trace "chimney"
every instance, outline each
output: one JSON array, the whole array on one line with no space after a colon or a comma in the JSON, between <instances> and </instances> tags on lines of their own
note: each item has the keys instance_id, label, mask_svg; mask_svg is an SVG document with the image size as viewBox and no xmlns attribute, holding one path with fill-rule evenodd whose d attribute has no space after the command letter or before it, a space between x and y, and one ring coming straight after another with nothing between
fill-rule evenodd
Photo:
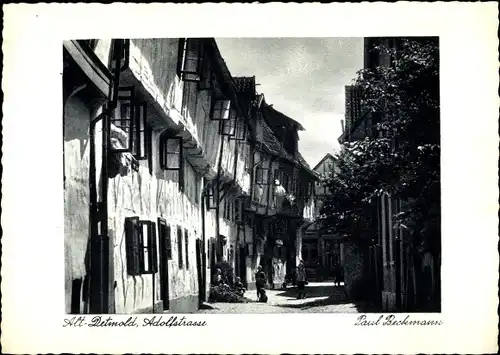
<instances>
[{"instance_id":1,"label":"chimney","mask_svg":"<svg viewBox=\"0 0 500 355\"><path fill-rule=\"evenodd\" d=\"M345 130L344 121L342 118L340 121L342 130L342 134L344 134Z\"/></svg>"}]
</instances>

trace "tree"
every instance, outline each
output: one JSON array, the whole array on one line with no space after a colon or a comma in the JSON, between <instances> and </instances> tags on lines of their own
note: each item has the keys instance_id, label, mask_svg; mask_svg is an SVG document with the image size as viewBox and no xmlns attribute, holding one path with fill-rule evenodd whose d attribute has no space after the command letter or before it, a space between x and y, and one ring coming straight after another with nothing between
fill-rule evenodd
<instances>
[{"instance_id":1,"label":"tree","mask_svg":"<svg viewBox=\"0 0 500 355\"><path fill-rule=\"evenodd\" d=\"M405 211L395 217L395 223L401 224L412 231L415 246L424 242L436 252L440 252L440 163L439 88L439 56L437 39L419 40L403 39L397 52L380 46L375 49L393 58L391 66L364 69L358 72L356 84L362 91L362 119L367 119L372 125L370 132L364 139L351 143L345 143L338 156L338 170L336 174L330 173L323 178L323 183L331 192L322 207L322 216L325 224L359 242L371 239L376 232L374 201L384 191L405 201Z\"/></svg>"}]
</instances>

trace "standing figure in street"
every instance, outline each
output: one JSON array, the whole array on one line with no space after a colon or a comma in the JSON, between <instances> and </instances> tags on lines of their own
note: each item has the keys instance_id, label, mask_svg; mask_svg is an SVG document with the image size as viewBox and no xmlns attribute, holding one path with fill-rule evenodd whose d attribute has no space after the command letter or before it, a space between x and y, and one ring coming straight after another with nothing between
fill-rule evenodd
<instances>
[{"instance_id":1,"label":"standing figure in street","mask_svg":"<svg viewBox=\"0 0 500 355\"><path fill-rule=\"evenodd\" d=\"M334 285L337 286L341 286L342 270L341 266L337 263L336 263L334 267Z\"/></svg>"},{"instance_id":2,"label":"standing figure in street","mask_svg":"<svg viewBox=\"0 0 500 355\"><path fill-rule=\"evenodd\" d=\"M257 269L257 271L255 275L257 292L258 301L262 302L266 302L267 298L265 290L266 279L265 274L261 265L259 265Z\"/></svg>"},{"instance_id":3,"label":"standing figure in street","mask_svg":"<svg viewBox=\"0 0 500 355\"><path fill-rule=\"evenodd\" d=\"M305 267L303 261L301 259L297 268L297 275L298 299L305 299L306 297L305 293L306 275Z\"/></svg>"}]
</instances>

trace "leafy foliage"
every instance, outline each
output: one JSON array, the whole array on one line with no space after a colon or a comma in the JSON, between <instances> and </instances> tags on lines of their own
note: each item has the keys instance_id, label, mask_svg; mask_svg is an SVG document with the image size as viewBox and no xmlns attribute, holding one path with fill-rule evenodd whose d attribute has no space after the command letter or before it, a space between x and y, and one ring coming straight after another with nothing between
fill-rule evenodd
<instances>
[{"instance_id":1,"label":"leafy foliage","mask_svg":"<svg viewBox=\"0 0 500 355\"><path fill-rule=\"evenodd\" d=\"M323 184L332 192L321 207L325 224L357 240L370 240L376 233L376 208L374 203L377 197L386 192L404 201L404 211L395 217L395 222L402 224L411 230L416 244L426 241L431 248L440 245L439 237L440 205L440 144L439 109L439 66L438 43L434 40L417 40L403 39L397 52L380 46L375 49L392 59L392 65L360 70L355 84L361 88L362 96L361 105L363 114L361 119L369 121L368 130L364 133L365 138L351 143L344 143L338 158L336 174L332 172L323 177Z\"/></svg>"}]
</instances>

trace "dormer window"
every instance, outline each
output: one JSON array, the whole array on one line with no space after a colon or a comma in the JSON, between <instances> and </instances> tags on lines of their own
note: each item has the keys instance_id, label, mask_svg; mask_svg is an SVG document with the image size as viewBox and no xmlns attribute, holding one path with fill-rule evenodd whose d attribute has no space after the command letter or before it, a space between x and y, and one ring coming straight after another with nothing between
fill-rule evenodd
<instances>
[{"instance_id":1,"label":"dormer window","mask_svg":"<svg viewBox=\"0 0 500 355\"><path fill-rule=\"evenodd\" d=\"M195 38L181 38L179 41L178 72L179 77L184 81L195 82L200 82L202 75L202 46L201 39Z\"/></svg>"}]
</instances>

